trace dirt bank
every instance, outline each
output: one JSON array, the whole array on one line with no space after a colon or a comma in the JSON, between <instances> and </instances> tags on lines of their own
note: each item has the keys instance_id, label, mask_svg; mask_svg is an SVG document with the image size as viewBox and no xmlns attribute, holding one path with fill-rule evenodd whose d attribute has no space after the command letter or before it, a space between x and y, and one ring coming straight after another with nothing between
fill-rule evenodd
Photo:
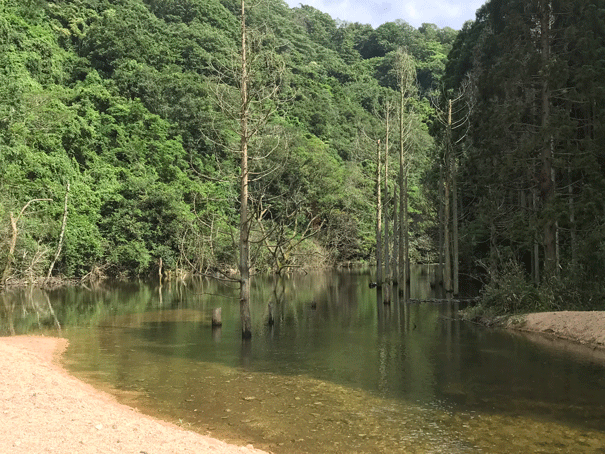
<instances>
[{"instance_id":1,"label":"dirt bank","mask_svg":"<svg viewBox=\"0 0 605 454\"><path fill-rule=\"evenodd\" d=\"M555 312L533 313L518 317L512 317L508 319L505 326L512 329L536 333L541 333L572 341L596 348L605 348L605 311L564 311L562 312Z\"/></svg>"},{"instance_id":2,"label":"dirt bank","mask_svg":"<svg viewBox=\"0 0 605 454\"><path fill-rule=\"evenodd\" d=\"M181 429L177 426L148 417L129 407L120 404L111 396L101 392L69 375L55 360L68 346L65 339L32 336L0 337L0 452L15 454L47 453L72 454L104 453L165 454L203 453L226 454L264 454L251 446L241 447L230 445L215 439Z\"/></svg>"}]
</instances>

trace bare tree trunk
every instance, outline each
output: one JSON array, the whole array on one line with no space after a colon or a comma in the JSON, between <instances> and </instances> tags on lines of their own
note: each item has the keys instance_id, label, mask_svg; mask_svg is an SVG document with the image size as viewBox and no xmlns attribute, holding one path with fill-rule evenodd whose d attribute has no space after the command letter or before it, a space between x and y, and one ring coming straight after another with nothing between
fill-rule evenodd
<instances>
[{"instance_id":1,"label":"bare tree trunk","mask_svg":"<svg viewBox=\"0 0 605 454\"><path fill-rule=\"evenodd\" d=\"M448 104L448 117L446 133L445 156L445 178L444 197L445 201L444 224L444 239L445 255L444 284L445 290L449 297L452 292L452 270L451 243L450 230L451 226L450 221L450 195L453 171L452 168L452 140L451 136L452 132L451 99Z\"/></svg>"},{"instance_id":2,"label":"bare tree trunk","mask_svg":"<svg viewBox=\"0 0 605 454\"><path fill-rule=\"evenodd\" d=\"M2 281L3 286L6 285L11 272L12 267L12 263L14 259L14 252L16 248L16 244L18 236L17 219L15 219L13 213L11 212L9 213L12 232L5 268L3 272Z\"/></svg>"},{"instance_id":3,"label":"bare tree trunk","mask_svg":"<svg viewBox=\"0 0 605 454\"><path fill-rule=\"evenodd\" d=\"M409 139L411 131L405 128L404 121L404 117L407 113L405 108L414 86L416 74L414 63L412 58L405 49L400 47L396 53L396 59L395 68L397 73L400 93L399 112L399 127L400 131L399 150L399 236L399 261L399 272L398 276L399 292L403 293L404 299L407 299L408 257L406 248L409 246L407 236L407 189L406 185L407 181L406 174L406 143Z\"/></svg>"},{"instance_id":4,"label":"bare tree trunk","mask_svg":"<svg viewBox=\"0 0 605 454\"><path fill-rule=\"evenodd\" d=\"M569 214L571 250L571 259L572 267L575 269L578 263L578 253L577 236L575 220L574 192L573 183L571 171L571 164L568 168L568 196Z\"/></svg>"},{"instance_id":5,"label":"bare tree trunk","mask_svg":"<svg viewBox=\"0 0 605 454\"><path fill-rule=\"evenodd\" d=\"M452 224L453 270L453 293L456 297L459 293L459 246L458 223L458 205L457 182L457 167L456 156L454 155L453 144L450 144L451 158L451 164L452 198ZM448 119L450 130L451 132L452 118L452 102L450 99L449 104L449 110ZM451 134L449 139L451 142Z\"/></svg>"},{"instance_id":6,"label":"bare tree trunk","mask_svg":"<svg viewBox=\"0 0 605 454\"><path fill-rule=\"evenodd\" d=\"M555 273L558 275L561 268L560 261L560 231L559 222L555 220Z\"/></svg>"},{"instance_id":7,"label":"bare tree trunk","mask_svg":"<svg viewBox=\"0 0 605 454\"><path fill-rule=\"evenodd\" d=\"M409 220L408 203L409 199L408 194L408 173L406 168L404 179L404 200L403 223L404 235L403 233L404 243L404 299L406 300L409 298L408 285L410 281L410 269L409 246Z\"/></svg>"},{"instance_id":8,"label":"bare tree trunk","mask_svg":"<svg viewBox=\"0 0 605 454\"><path fill-rule=\"evenodd\" d=\"M534 284L537 286L540 282L540 250L539 243L538 234L536 231L534 234L534 240L532 257L533 271ZM534 219L537 215L538 209L538 197L536 189L532 189L532 201L533 213Z\"/></svg>"},{"instance_id":9,"label":"bare tree trunk","mask_svg":"<svg viewBox=\"0 0 605 454\"><path fill-rule=\"evenodd\" d=\"M399 138L399 173L398 177L399 191L399 219L398 224L399 232L398 269L399 273L398 277L399 293L406 288L405 263L405 233L404 222L405 202L404 176L405 170L404 137L404 119L405 97L405 87L403 82L401 82L400 93L399 120L400 137Z\"/></svg>"},{"instance_id":10,"label":"bare tree trunk","mask_svg":"<svg viewBox=\"0 0 605 454\"><path fill-rule=\"evenodd\" d=\"M447 294L450 295L452 291L451 278L452 274L451 267L451 250L450 227L450 188L449 169L446 169L446 175L444 189L444 204L445 202L444 211L444 277L443 275L444 288Z\"/></svg>"},{"instance_id":11,"label":"bare tree trunk","mask_svg":"<svg viewBox=\"0 0 605 454\"><path fill-rule=\"evenodd\" d=\"M541 40L542 60L541 64L543 72L542 89L542 127L545 138L542 150L542 163L541 190L544 204L542 209L548 209L548 205L552 200L554 196L554 188L552 160L553 159L552 142L550 135L548 131L550 123L550 92L547 69L550 63L550 4L549 0L541 0ZM552 215L549 214L544 225L545 276L553 276L556 272L556 227Z\"/></svg>"},{"instance_id":12,"label":"bare tree trunk","mask_svg":"<svg viewBox=\"0 0 605 454\"><path fill-rule=\"evenodd\" d=\"M2 286L5 286L9 278L12 269L12 265L14 258L14 254L16 247L18 236L18 232L19 234L17 223L24 214L29 205L34 202L45 201L52 201L52 199L32 199L25 204L22 208L18 216L15 218L12 212L9 213L11 226L12 231L11 238L9 245L9 250L7 255L7 259L4 271L2 277Z\"/></svg>"},{"instance_id":13,"label":"bare tree trunk","mask_svg":"<svg viewBox=\"0 0 605 454\"><path fill-rule=\"evenodd\" d=\"M399 263L398 259L399 243L399 225L398 208L398 187L399 186L395 185L393 195L393 254L392 271L394 284L399 285Z\"/></svg>"},{"instance_id":14,"label":"bare tree trunk","mask_svg":"<svg viewBox=\"0 0 605 454\"><path fill-rule=\"evenodd\" d=\"M459 241L458 218L457 174L456 162L454 158L453 165L452 188L452 212L453 228L452 233L453 237L452 241L453 241L453 293L456 297L459 293Z\"/></svg>"},{"instance_id":15,"label":"bare tree trunk","mask_svg":"<svg viewBox=\"0 0 605 454\"><path fill-rule=\"evenodd\" d=\"M380 138L377 141L377 168L376 177L377 199L376 229L376 246L377 286L382 287L383 280L382 271L382 214L381 175L382 171L381 166Z\"/></svg>"},{"instance_id":16,"label":"bare tree trunk","mask_svg":"<svg viewBox=\"0 0 605 454\"><path fill-rule=\"evenodd\" d=\"M242 328L242 338L247 339L251 338L250 289L249 227L248 210L248 141L249 137L248 126L249 110L248 87L247 54L245 11L245 0L241 0L241 83L240 87L241 101L240 128L241 171L240 208L240 240L239 244L240 260L240 313Z\"/></svg>"},{"instance_id":17,"label":"bare tree trunk","mask_svg":"<svg viewBox=\"0 0 605 454\"><path fill-rule=\"evenodd\" d=\"M439 194L439 254L437 276L437 282L441 285L443 284L444 274L444 262L445 260L444 255L445 251L444 246L445 218L445 195L444 191L445 187L444 174L443 165L440 165Z\"/></svg>"},{"instance_id":18,"label":"bare tree trunk","mask_svg":"<svg viewBox=\"0 0 605 454\"><path fill-rule=\"evenodd\" d=\"M492 219L490 225L490 257L489 270L490 278L492 279L496 276L497 272L498 255L496 239L496 235L497 231L494 218Z\"/></svg>"},{"instance_id":19,"label":"bare tree trunk","mask_svg":"<svg viewBox=\"0 0 605 454\"><path fill-rule=\"evenodd\" d=\"M68 182L66 189L64 204L64 211L63 215L62 226L59 239L58 247L54 258L50 265L47 275L47 279L50 279L54 266L60 255L62 248L66 226L67 217L68 213L68 197L70 189L70 185Z\"/></svg>"},{"instance_id":20,"label":"bare tree trunk","mask_svg":"<svg viewBox=\"0 0 605 454\"><path fill-rule=\"evenodd\" d=\"M385 274L384 278L387 285L384 297L385 302L390 301L391 297L390 295L389 286L392 282L391 269L389 225L389 217L388 213L389 201L388 176L389 146L389 128L390 106L387 100L386 109L386 126L385 149L384 157L385 159L385 193L384 226L384 244Z\"/></svg>"},{"instance_id":21,"label":"bare tree trunk","mask_svg":"<svg viewBox=\"0 0 605 454\"><path fill-rule=\"evenodd\" d=\"M392 279L391 275L390 238L389 213L388 212L389 201L388 180L388 152L386 147L385 149L385 184L384 186L385 190L384 203L385 207L384 212L384 248L385 270L385 282L390 282ZM387 143L388 145L388 138Z\"/></svg>"}]
</instances>

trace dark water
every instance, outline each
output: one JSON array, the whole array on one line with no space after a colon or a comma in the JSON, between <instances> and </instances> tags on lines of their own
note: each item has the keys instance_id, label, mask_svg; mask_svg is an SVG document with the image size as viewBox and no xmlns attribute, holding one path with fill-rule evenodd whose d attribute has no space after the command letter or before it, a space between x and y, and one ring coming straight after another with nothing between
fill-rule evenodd
<instances>
[{"instance_id":1,"label":"dark water","mask_svg":"<svg viewBox=\"0 0 605 454\"><path fill-rule=\"evenodd\" d=\"M47 294L37 291L1 296L0 331L55 330L55 316L71 343L65 357L66 365L80 376L118 395L124 402L197 431L281 453L395 452L410 453L454 453L605 452L605 357L598 352L541 338L531 339L510 332L486 329L456 320L457 304L433 303L396 303L386 306L369 285L370 273L332 272L281 280L256 278L252 289L253 339L248 343L241 343L237 289L210 280L162 286L141 284L106 285L95 290L69 289ZM410 297L424 300L435 296L430 285L431 271L416 267ZM221 306L224 327L213 329L209 320L212 308ZM275 326L267 326L268 302L274 304Z\"/></svg>"}]
</instances>

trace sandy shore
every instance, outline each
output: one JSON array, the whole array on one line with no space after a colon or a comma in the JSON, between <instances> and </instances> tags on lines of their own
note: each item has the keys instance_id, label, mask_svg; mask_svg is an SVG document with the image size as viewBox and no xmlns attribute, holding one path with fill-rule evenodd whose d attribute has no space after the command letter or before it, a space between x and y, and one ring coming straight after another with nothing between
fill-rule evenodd
<instances>
[{"instance_id":1,"label":"sandy shore","mask_svg":"<svg viewBox=\"0 0 605 454\"><path fill-rule=\"evenodd\" d=\"M506 324L507 328L535 333L544 334L571 341L591 347L596 348L605 348L605 311L563 311L561 312L549 312L528 314L520 317L513 317L509 318Z\"/></svg>"},{"instance_id":2,"label":"sandy shore","mask_svg":"<svg viewBox=\"0 0 605 454\"><path fill-rule=\"evenodd\" d=\"M251 446L240 447L182 429L177 426L144 415L129 407L119 404L112 396L99 391L71 376L57 363L56 358L67 348L67 341L59 338L28 336L0 337L0 452L9 454L32 454L51 453L68 454L109 453L154 454L214 453L221 454L263 454Z\"/></svg>"}]
</instances>

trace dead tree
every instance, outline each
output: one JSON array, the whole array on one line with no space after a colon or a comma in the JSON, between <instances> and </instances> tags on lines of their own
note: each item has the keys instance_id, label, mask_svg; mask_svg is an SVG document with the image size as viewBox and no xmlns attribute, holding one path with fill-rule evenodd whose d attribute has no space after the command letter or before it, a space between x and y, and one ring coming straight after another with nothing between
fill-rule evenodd
<instances>
[{"instance_id":1,"label":"dead tree","mask_svg":"<svg viewBox=\"0 0 605 454\"><path fill-rule=\"evenodd\" d=\"M46 279L50 279L54 266L60 255L62 248L66 226L68 213L68 199L70 188L69 182L66 187L66 192L64 202L64 207L62 224L57 250L53 260L50 264Z\"/></svg>"},{"instance_id":2,"label":"dead tree","mask_svg":"<svg viewBox=\"0 0 605 454\"><path fill-rule=\"evenodd\" d=\"M10 276L14 259L14 255L17 243L18 235L19 234L18 225L19 220L24 216L25 212L30 205L35 202L48 201L52 201L52 199L32 199L25 204L16 218L11 211L9 214L12 232L5 266L2 277L2 286L5 286Z\"/></svg>"}]
</instances>

